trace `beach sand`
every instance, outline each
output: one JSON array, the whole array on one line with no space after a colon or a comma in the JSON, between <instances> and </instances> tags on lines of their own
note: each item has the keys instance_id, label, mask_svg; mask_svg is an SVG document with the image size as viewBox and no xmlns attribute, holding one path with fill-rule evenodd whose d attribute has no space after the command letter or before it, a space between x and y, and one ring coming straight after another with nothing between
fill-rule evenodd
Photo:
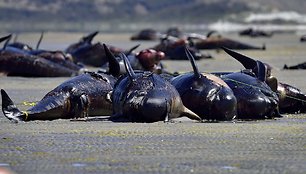
<instances>
[{"instance_id":1,"label":"beach sand","mask_svg":"<svg viewBox=\"0 0 306 174\"><path fill-rule=\"evenodd\" d=\"M142 123L115 123L101 120L83 121L60 120L50 121L35 121L15 124L6 119L1 111L0 116L0 168L7 168L17 173L270 173L306 173L306 114L285 114L283 118L255 121L237 121L213 123L198 123L185 118L176 120L172 123L157 122L148 124ZM244 54L270 64L273 68L273 74L281 81L297 87L306 92L305 70L286 71L282 70L284 64L292 65L306 61L306 43L300 43L299 36L293 33L276 34L271 38L250 38L240 37L236 34L228 34L229 37L260 46L264 43L267 47L267 51L238 51ZM24 102L33 102L38 101L48 92L69 78L34 78L12 77L0 77L0 88L6 90L11 98L22 111L29 108ZM238 71L244 68L240 64L222 51L206 51L213 55L214 59L197 61L200 71L210 72L223 71ZM84 33L46 33L40 48L64 50L70 43L77 42ZM99 34L95 40L128 49L141 42L140 50L157 44L157 41L142 42L128 40L131 34L126 33L122 34ZM187 61L165 61L166 68L171 72L176 71L182 72L191 71L191 64ZM40 33L31 33L18 36L20 41L35 45Z\"/></svg>"}]
</instances>

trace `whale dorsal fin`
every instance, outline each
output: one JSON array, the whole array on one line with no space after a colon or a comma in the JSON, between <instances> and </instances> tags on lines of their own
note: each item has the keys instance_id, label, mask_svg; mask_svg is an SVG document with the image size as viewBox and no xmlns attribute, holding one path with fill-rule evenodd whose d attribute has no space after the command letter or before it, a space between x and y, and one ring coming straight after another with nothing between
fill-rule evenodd
<instances>
[{"instance_id":1,"label":"whale dorsal fin","mask_svg":"<svg viewBox=\"0 0 306 174\"><path fill-rule=\"evenodd\" d=\"M254 69L257 65L257 64L256 60L255 60L251 58L234 51L225 47L222 47L223 50L228 54L238 61L247 69Z\"/></svg>"},{"instance_id":2,"label":"whale dorsal fin","mask_svg":"<svg viewBox=\"0 0 306 174\"><path fill-rule=\"evenodd\" d=\"M81 40L81 42L91 43L93 39L99 32L100 31L96 31L89 34L90 35L84 36Z\"/></svg>"},{"instance_id":3,"label":"whale dorsal fin","mask_svg":"<svg viewBox=\"0 0 306 174\"><path fill-rule=\"evenodd\" d=\"M260 61L256 61L257 66L256 67L254 71L257 71L255 72L254 72L257 76L258 79L264 82L266 79L266 66Z\"/></svg>"},{"instance_id":4,"label":"whale dorsal fin","mask_svg":"<svg viewBox=\"0 0 306 174\"><path fill-rule=\"evenodd\" d=\"M266 72L266 67L263 62L259 61L260 60L255 60L251 58L236 52L225 47L222 47L223 50L231 56L237 60L247 69L251 69L255 74L259 80L264 81L266 80L267 70Z\"/></svg>"},{"instance_id":5,"label":"whale dorsal fin","mask_svg":"<svg viewBox=\"0 0 306 174\"><path fill-rule=\"evenodd\" d=\"M139 44L137 44L137 45L131 48L127 51L126 55L129 55L136 49L141 45Z\"/></svg>"},{"instance_id":6,"label":"whale dorsal fin","mask_svg":"<svg viewBox=\"0 0 306 174\"><path fill-rule=\"evenodd\" d=\"M12 36L12 34L10 34L1 38L0 39L0 43L4 41L6 41L4 44L2 49L5 50L7 45L9 42Z\"/></svg>"},{"instance_id":7,"label":"whale dorsal fin","mask_svg":"<svg viewBox=\"0 0 306 174\"><path fill-rule=\"evenodd\" d=\"M44 35L44 32L42 30L40 37L36 46L36 50L38 50Z\"/></svg>"},{"instance_id":8,"label":"whale dorsal fin","mask_svg":"<svg viewBox=\"0 0 306 174\"><path fill-rule=\"evenodd\" d=\"M213 34L217 32L215 30L211 30L213 31L209 31L206 35L206 38L208 38Z\"/></svg>"},{"instance_id":9,"label":"whale dorsal fin","mask_svg":"<svg viewBox=\"0 0 306 174\"><path fill-rule=\"evenodd\" d=\"M190 61L194 72L194 76L197 78L200 78L201 76L201 75L195 62L195 60L193 56L190 51L189 51L187 47L185 47L185 52L187 56Z\"/></svg>"},{"instance_id":10,"label":"whale dorsal fin","mask_svg":"<svg viewBox=\"0 0 306 174\"><path fill-rule=\"evenodd\" d=\"M130 81L133 81L134 80L136 76L134 70L133 70L129 61L125 54L121 53L120 52L120 57L123 59L125 67L129 77Z\"/></svg>"},{"instance_id":11,"label":"whale dorsal fin","mask_svg":"<svg viewBox=\"0 0 306 174\"><path fill-rule=\"evenodd\" d=\"M103 45L105 52L109 65L109 73L114 76L117 77L120 75L120 67L119 63L115 57L106 45L107 44L103 44Z\"/></svg>"}]
</instances>

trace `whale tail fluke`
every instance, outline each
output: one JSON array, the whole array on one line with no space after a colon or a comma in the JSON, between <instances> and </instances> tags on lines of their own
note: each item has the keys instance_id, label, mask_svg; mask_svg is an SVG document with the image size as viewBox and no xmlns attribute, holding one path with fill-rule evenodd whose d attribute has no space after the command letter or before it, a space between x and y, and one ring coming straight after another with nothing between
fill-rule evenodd
<instances>
[{"instance_id":1,"label":"whale tail fluke","mask_svg":"<svg viewBox=\"0 0 306 174\"><path fill-rule=\"evenodd\" d=\"M23 121L22 117L24 114L23 112L19 110L10 98L6 92L2 89L1 88L2 104L2 109L4 116L10 120L15 121L13 122Z\"/></svg>"}]
</instances>

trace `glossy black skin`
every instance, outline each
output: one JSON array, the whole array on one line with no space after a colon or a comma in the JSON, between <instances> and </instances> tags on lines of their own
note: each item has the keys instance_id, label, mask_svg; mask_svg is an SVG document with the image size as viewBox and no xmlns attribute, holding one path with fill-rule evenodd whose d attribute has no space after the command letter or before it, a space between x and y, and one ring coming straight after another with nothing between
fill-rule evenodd
<instances>
[{"instance_id":1,"label":"glossy black skin","mask_svg":"<svg viewBox=\"0 0 306 174\"><path fill-rule=\"evenodd\" d=\"M112 105L109 93L113 90L113 86L116 80L114 77L104 74L99 74L91 72L88 72L70 79L64 82L51 91L45 95L41 101L31 108L29 108L26 112L22 112L17 109L4 91L4 90L1 91L2 97L2 109L5 116L9 119L17 121L46 120L81 118L95 116L107 115L111 115L112 111Z\"/></svg>"},{"instance_id":2,"label":"glossy black skin","mask_svg":"<svg viewBox=\"0 0 306 174\"><path fill-rule=\"evenodd\" d=\"M243 50L264 50L266 49L264 45L261 47L259 47L244 43L227 38L220 37L216 36L213 36L206 39L202 39L197 41L196 40L194 44L197 49L219 49L222 47L226 47L230 49Z\"/></svg>"},{"instance_id":3,"label":"glossy black skin","mask_svg":"<svg viewBox=\"0 0 306 174\"><path fill-rule=\"evenodd\" d=\"M105 53L102 44L98 43L94 43L96 44L87 45L79 48L70 53L76 63L82 63L86 65L97 67L100 67L107 62L106 58L105 57Z\"/></svg>"},{"instance_id":4,"label":"glossy black skin","mask_svg":"<svg viewBox=\"0 0 306 174\"><path fill-rule=\"evenodd\" d=\"M233 92L222 80L215 76L211 74L207 74L201 73L200 77L196 77L194 73L187 73L178 76L172 79L171 84L175 86L179 93L185 106L198 115L203 119L210 120L231 120L236 116L237 112L236 105L237 107L237 101L235 96Z\"/></svg>"},{"instance_id":5,"label":"glossy black skin","mask_svg":"<svg viewBox=\"0 0 306 174\"><path fill-rule=\"evenodd\" d=\"M127 76L123 76L116 84L112 95L113 105L113 111L114 115L113 118L122 118L126 121L137 122L152 122L169 120L175 118L182 116L183 112L183 108L185 108L177 91L170 83L166 81L158 75L151 72L136 72L133 81Z\"/></svg>"},{"instance_id":6,"label":"glossy black skin","mask_svg":"<svg viewBox=\"0 0 306 174\"><path fill-rule=\"evenodd\" d=\"M118 80L117 84L115 86L112 97L113 101L113 110L117 117L122 117L130 121L135 122L151 122L162 121L166 119L168 113L170 108L167 108L167 102L169 102L169 106L172 99L179 95L176 93L172 94L171 85L155 74L151 72L146 72L144 73L140 72L136 74L135 79L131 82L127 76L125 76ZM150 106L150 102L154 103L154 99L157 99L157 101L162 103L156 105Z\"/></svg>"},{"instance_id":7,"label":"glossy black skin","mask_svg":"<svg viewBox=\"0 0 306 174\"><path fill-rule=\"evenodd\" d=\"M293 113L305 113L306 111L306 95L299 89L291 85L284 83L276 81L271 84L273 84L272 86L269 82L271 78L272 77L272 79L276 79L276 78L272 76L268 77L265 82L271 89L273 91L276 93L279 99L278 108L280 114ZM222 73L214 73L220 75L230 74L229 72L226 72ZM281 115L277 116L281 118Z\"/></svg>"},{"instance_id":8,"label":"glossy black skin","mask_svg":"<svg viewBox=\"0 0 306 174\"><path fill-rule=\"evenodd\" d=\"M277 92L278 90L279 102L279 107L280 113L305 113L306 111L306 95L299 89L295 87L288 84L279 82L278 85Z\"/></svg>"},{"instance_id":9,"label":"glossy black skin","mask_svg":"<svg viewBox=\"0 0 306 174\"><path fill-rule=\"evenodd\" d=\"M257 76L260 77L261 81L264 81L272 90L272 91L276 92L279 98L279 112L282 113L297 113L306 112L305 105L306 99L306 95L299 89L288 84L282 82L278 82L278 79L272 75L272 67L264 62L263 67L259 61L251 58L226 48L222 48L234 58L240 62L244 67L253 73ZM261 73L259 69L263 69ZM258 68L261 67L263 68Z\"/></svg>"},{"instance_id":10,"label":"glossy black skin","mask_svg":"<svg viewBox=\"0 0 306 174\"><path fill-rule=\"evenodd\" d=\"M1 53L0 51L0 73L3 75L12 76L35 77L67 77L74 76L78 74L79 74L80 67L76 67L72 69L71 67L64 65L57 62L51 61L47 59L41 57L30 55L26 55L10 53L2 51ZM62 63L68 63L64 60L62 60Z\"/></svg>"},{"instance_id":11,"label":"glossy black skin","mask_svg":"<svg viewBox=\"0 0 306 174\"><path fill-rule=\"evenodd\" d=\"M306 62L302 62L304 63L296 64L298 65L289 66L285 64L283 68L283 69L287 70L298 69L306 69Z\"/></svg>"},{"instance_id":12,"label":"glossy black skin","mask_svg":"<svg viewBox=\"0 0 306 174\"><path fill-rule=\"evenodd\" d=\"M282 82L278 82L278 80L274 77L270 75L270 76L267 77L265 81L266 83L271 89L273 91L276 93L279 99L278 108L280 114L284 114L288 113L292 114L297 113L305 113L306 111L306 94L296 87L293 86ZM231 74L228 72L226 73L215 73L219 75Z\"/></svg>"},{"instance_id":13,"label":"glossy black skin","mask_svg":"<svg viewBox=\"0 0 306 174\"><path fill-rule=\"evenodd\" d=\"M279 115L278 109L279 99L276 93L272 91L270 87L264 82L258 79L251 71L246 70L241 72L237 72L221 75L221 77L228 85L233 91L237 99L237 119L264 119L269 118L278 117Z\"/></svg>"}]
</instances>

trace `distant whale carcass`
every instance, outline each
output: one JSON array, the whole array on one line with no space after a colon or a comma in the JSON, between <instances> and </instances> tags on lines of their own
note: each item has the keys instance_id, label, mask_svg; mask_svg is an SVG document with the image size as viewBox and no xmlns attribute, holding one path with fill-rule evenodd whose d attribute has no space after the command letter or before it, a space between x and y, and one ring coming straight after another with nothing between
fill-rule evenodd
<instances>
[{"instance_id":1,"label":"distant whale carcass","mask_svg":"<svg viewBox=\"0 0 306 174\"><path fill-rule=\"evenodd\" d=\"M0 51L0 75L14 76L35 77L54 77L73 76L78 75L83 69L79 66L74 63L68 56L61 51L38 51L36 56L30 52L7 46L7 44L11 36L9 35L4 37L0 38L0 42L6 41L3 47Z\"/></svg>"},{"instance_id":2,"label":"distant whale carcass","mask_svg":"<svg viewBox=\"0 0 306 174\"><path fill-rule=\"evenodd\" d=\"M165 36L167 37L161 39L161 42L153 47L151 48L159 51L161 51L165 53L165 58L171 60L188 60L188 58L185 53L185 47L188 47L189 50L193 56L196 60L208 58L212 58L212 56L208 54L204 54L200 52L200 50L196 48L193 44L193 43L186 39L173 37L174 36Z\"/></svg>"},{"instance_id":3,"label":"distant whale carcass","mask_svg":"<svg viewBox=\"0 0 306 174\"><path fill-rule=\"evenodd\" d=\"M255 37L272 37L273 33L274 32L270 32L262 30L250 28L247 28L247 29L240 31L239 34L241 36L249 36L254 38Z\"/></svg>"},{"instance_id":4,"label":"distant whale carcass","mask_svg":"<svg viewBox=\"0 0 306 174\"><path fill-rule=\"evenodd\" d=\"M205 39L202 39L195 41L194 42L195 47L199 49L220 49L221 47L225 47L230 49L247 50L265 50L267 46L263 45L262 47L255 46L231 39L222 37L220 36L211 36Z\"/></svg>"},{"instance_id":5,"label":"distant whale carcass","mask_svg":"<svg viewBox=\"0 0 306 174\"><path fill-rule=\"evenodd\" d=\"M13 76L36 77L68 77L78 75L82 69L68 60L63 60L57 59L58 63L38 56L28 55L12 54L8 54L3 52L0 55L0 72L2 75Z\"/></svg>"},{"instance_id":6,"label":"distant whale carcass","mask_svg":"<svg viewBox=\"0 0 306 174\"><path fill-rule=\"evenodd\" d=\"M104 65L107 61L106 55L104 47L100 42L94 43L92 43L93 38L98 34L98 31L91 33L88 35L81 38L79 42L72 44L66 48L65 52L70 54L72 57L75 63L79 63L84 64L89 66L100 67ZM133 47L129 50L125 50L114 46L108 45L107 46L113 54L117 55L122 52L126 53L127 54L132 54L132 51L138 47L139 45Z\"/></svg>"},{"instance_id":7,"label":"distant whale carcass","mask_svg":"<svg viewBox=\"0 0 306 174\"><path fill-rule=\"evenodd\" d=\"M306 69L306 62L302 62L304 63L300 63L296 65L288 66L286 63L283 68L283 69L287 70L291 70L296 69L294 70L301 69Z\"/></svg>"}]
</instances>

